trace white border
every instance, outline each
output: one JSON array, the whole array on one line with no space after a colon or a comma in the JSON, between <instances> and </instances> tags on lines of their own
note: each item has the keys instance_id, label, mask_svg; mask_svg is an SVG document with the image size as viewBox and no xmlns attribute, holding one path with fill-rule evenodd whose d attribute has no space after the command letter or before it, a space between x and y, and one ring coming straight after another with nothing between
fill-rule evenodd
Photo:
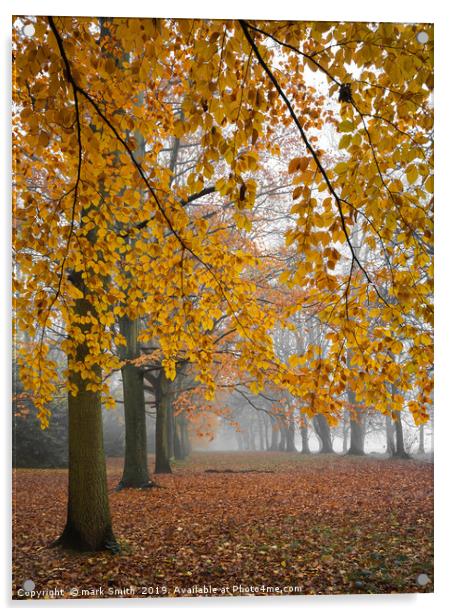
<instances>
[{"instance_id":1,"label":"white border","mask_svg":"<svg viewBox=\"0 0 452 616\"><path fill-rule=\"evenodd\" d=\"M73 4L43 0L7 2L1 9L1 47L2 53L1 119L0 124L4 145L0 178L2 199L0 231L3 235L0 247L1 262L0 271L2 293L0 330L3 344L1 379L1 432L9 446L1 448L4 467L0 473L4 499L0 509L2 530L5 537L3 545L10 546L10 393L10 311L8 301L10 294L10 160L10 31L12 14L100 15L155 16L280 19L427 22L435 22L435 82L436 173L435 192L436 203L435 230L436 263L435 292L436 374L435 403L435 594L429 595L355 596L203 599L152 601L117 600L107 601L56 601L23 603L10 601L10 563L9 548L2 550L0 600L7 609L26 610L69 609L84 610L84 614L100 609L143 609L155 611L194 613L213 609L219 613L227 613L231 610L258 610L268 614L275 609L285 610L290 614L314 613L318 616L343 608L351 616L355 614L380 614L384 611L425 615L427 609L434 609L434 614L442 614L446 605L450 606L449 594L450 522L452 518L450 490L449 453L452 433L450 401L451 363L451 268L448 264L452 261L451 230L451 190L449 186L450 168L452 96L450 91L452 22L450 6L440 0L414 1L377 0L373 2L330 0L311 2L288 0L265 2L257 0L229 0L225 2L170 0L159 3L130 0L112 5L112 1L80 0Z\"/></svg>"}]
</instances>

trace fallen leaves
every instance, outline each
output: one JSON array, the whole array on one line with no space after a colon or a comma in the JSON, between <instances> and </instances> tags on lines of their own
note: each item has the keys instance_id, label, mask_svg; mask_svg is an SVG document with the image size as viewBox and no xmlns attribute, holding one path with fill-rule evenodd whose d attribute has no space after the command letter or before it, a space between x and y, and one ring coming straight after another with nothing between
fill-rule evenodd
<instances>
[{"instance_id":1,"label":"fallen leaves","mask_svg":"<svg viewBox=\"0 0 452 616\"><path fill-rule=\"evenodd\" d=\"M46 547L63 529L66 506L66 472L61 470L15 470L14 567L14 596L25 580L32 579L37 588L98 588L116 589L114 596L124 596L120 591L133 586L138 590L129 596L180 596L183 589L207 586L206 595L215 594L213 587L229 588L224 594L241 594L240 587L278 587L283 594L432 592L432 582L420 587L416 580L418 575L425 574L432 580L433 467L429 464L415 462L277 453L196 453L187 463L178 463L174 475L158 477L162 490L113 490L120 477L122 459L108 459L108 472L113 523L123 553L79 554ZM139 593L140 588L153 589L165 588L167 592ZM247 594L267 594L259 590ZM213 468L217 473L205 473Z\"/></svg>"}]
</instances>

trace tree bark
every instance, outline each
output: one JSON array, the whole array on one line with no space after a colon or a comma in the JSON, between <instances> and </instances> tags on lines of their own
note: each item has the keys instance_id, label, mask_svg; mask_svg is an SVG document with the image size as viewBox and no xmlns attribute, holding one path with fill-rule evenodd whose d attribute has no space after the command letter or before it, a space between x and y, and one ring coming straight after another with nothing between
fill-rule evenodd
<instances>
[{"instance_id":1,"label":"tree bark","mask_svg":"<svg viewBox=\"0 0 452 616\"><path fill-rule=\"evenodd\" d=\"M333 447L332 446L331 433L329 425L325 417L321 414L314 415L313 421L314 427L318 436L319 436L321 443L321 447L319 453L325 454L334 453Z\"/></svg>"},{"instance_id":2,"label":"tree bark","mask_svg":"<svg viewBox=\"0 0 452 616\"><path fill-rule=\"evenodd\" d=\"M348 455L364 455L365 427L365 414L358 415L357 410L356 395L351 389L347 389L347 395L348 401L352 408L349 414L350 420L350 447L348 451ZM352 369L352 354L349 349L347 352L347 366Z\"/></svg>"},{"instance_id":3,"label":"tree bark","mask_svg":"<svg viewBox=\"0 0 452 616\"><path fill-rule=\"evenodd\" d=\"M175 431L175 420L173 406L173 397L170 383L170 402L167 406L167 423L168 431L167 429L168 451L168 455L169 459L174 458L175 456L175 440L176 436Z\"/></svg>"},{"instance_id":4,"label":"tree bark","mask_svg":"<svg viewBox=\"0 0 452 616\"><path fill-rule=\"evenodd\" d=\"M363 417L358 420L350 419L350 447L348 450L348 455L365 455L364 448L364 419Z\"/></svg>"},{"instance_id":5,"label":"tree bark","mask_svg":"<svg viewBox=\"0 0 452 616\"><path fill-rule=\"evenodd\" d=\"M188 420L185 411L183 411L180 416L181 418L181 447L184 458L188 457L191 451L190 439L188 429Z\"/></svg>"},{"instance_id":6,"label":"tree bark","mask_svg":"<svg viewBox=\"0 0 452 616\"><path fill-rule=\"evenodd\" d=\"M172 403L171 382L166 376L162 367L157 380L156 399L156 440L155 471L156 474L167 474L172 472L170 463L169 446L168 431L169 407Z\"/></svg>"},{"instance_id":7,"label":"tree bark","mask_svg":"<svg viewBox=\"0 0 452 616\"><path fill-rule=\"evenodd\" d=\"M122 369L125 424L125 453L123 475L117 488L124 488L128 487L141 488L149 485L147 458L146 418L143 373L140 368L131 364L125 364ZM139 325L138 320L131 320L126 316L119 319L120 331L126 340L126 346L121 349L121 359L129 360L139 357L139 345L138 341Z\"/></svg>"},{"instance_id":8,"label":"tree bark","mask_svg":"<svg viewBox=\"0 0 452 616\"><path fill-rule=\"evenodd\" d=\"M308 429L306 416L303 415L301 418L302 422L300 426L300 429L302 441L302 446L301 453L305 454L309 454L311 453L309 445Z\"/></svg>"},{"instance_id":9,"label":"tree bark","mask_svg":"<svg viewBox=\"0 0 452 616\"><path fill-rule=\"evenodd\" d=\"M177 460L183 460L185 457L184 452L182 446L182 431L181 418L180 414L174 417L174 458Z\"/></svg>"},{"instance_id":10,"label":"tree bark","mask_svg":"<svg viewBox=\"0 0 452 616\"><path fill-rule=\"evenodd\" d=\"M69 479L67 519L64 531L56 543L64 547L82 551L119 550L112 528L108 496L106 468L104 450L100 392L88 390L86 381L73 369L71 357L68 364L70 382L77 387L77 394L68 396L69 430ZM75 315L81 317L93 310L91 304L84 298L76 300ZM75 361L85 363L89 353L88 344L82 343L77 345ZM84 285L80 273L73 273L72 277L73 283L79 290L85 293ZM94 367L96 375L100 379L101 373L100 368ZM81 328L86 334L88 325Z\"/></svg>"},{"instance_id":11,"label":"tree bark","mask_svg":"<svg viewBox=\"0 0 452 616\"><path fill-rule=\"evenodd\" d=\"M392 423L391 417L389 415L385 415L386 438L387 448L387 452L391 457L395 454L394 431L394 427Z\"/></svg>"},{"instance_id":12,"label":"tree bark","mask_svg":"<svg viewBox=\"0 0 452 616\"><path fill-rule=\"evenodd\" d=\"M293 413L290 413L289 418L288 416L287 425L286 452L296 452L297 450L295 446L295 426L294 422Z\"/></svg>"},{"instance_id":13,"label":"tree bark","mask_svg":"<svg viewBox=\"0 0 452 616\"><path fill-rule=\"evenodd\" d=\"M397 415L397 418L394 423L395 425L396 444L395 457L400 458L409 458L408 454L405 450L403 429L400 411Z\"/></svg>"}]
</instances>

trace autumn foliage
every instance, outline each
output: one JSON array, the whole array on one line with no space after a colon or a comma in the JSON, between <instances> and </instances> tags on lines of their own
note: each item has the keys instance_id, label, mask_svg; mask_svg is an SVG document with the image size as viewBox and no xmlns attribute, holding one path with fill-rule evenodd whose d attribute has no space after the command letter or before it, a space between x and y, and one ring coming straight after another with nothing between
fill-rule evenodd
<instances>
[{"instance_id":1,"label":"autumn foliage","mask_svg":"<svg viewBox=\"0 0 452 616\"><path fill-rule=\"evenodd\" d=\"M416 428L430 420L433 402L433 31L432 25L238 20L21 16L13 19L14 313L18 416L33 412L43 430L51 426L52 412L63 399L68 409L68 499L66 526L62 524L65 478L62 472L17 471L16 582L26 575L47 584L58 578L68 587L76 582L145 585L276 581L307 593L413 591L417 573L430 573L431 466L407 461L339 461L336 468L322 455L310 462L291 454L249 455L244 469L240 458L212 457L212 474L201 454L186 460L192 446L205 446L224 423L239 428L236 409L260 413L261 449L285 449L294 453L296 429L309 450L307 426L313 426L323 452L333 453L330 428L348 420L351 435L361 432L361 445L351 442L350 454L364 455L365 419L383 415L388 435L395 426L398 458L404 457L402 418L409 415ZM119 478L118 462L105 464L102 411L116 407L123 411L125 434L124 474ZM155 470L164 475L156 488L148 472L147 413L155 419ZM62 551L60 546L95 554L86 558ZM41 549L63 529L57 548Z\"/></svg>"},{"instance_id":2,"label":"autumn foliage","mask_svg":"<svg viewBox=\"0 0 452 616\"><path fill-rule=\"evenodd\" d=\"M126 490L116 494L113 490L121 471L120 460L109 460L109 482L114 523L123 550L121 555L103 554L78 555L44 547L57 533L64 520L65 480L63 471L17 470L16 479L15 593L24 579L33 578L38 588L63 588L67 599L72 587L91 589L101 587L112 596L121 597L120 589L134 587L134 597L185 596L177 588L230 587L226 594L268 594L261 591L232 590L232 586L298 587L281 594L432 592L432 466L428 464L380 460L332 459L328 457L306 458L293 454L274 453L222 454L196 454L189 463L179 465L174 476L158 477L159 488L152 490ZM431 582L423 586L416 582L420 574L426 574ZM194 590L189 595L200 596L204 591ZM205 473L209 469L216 469L219 473Z\"/></svg>"},{"instance_id":3,"label":"autumn foliage","mask_svg":"<svg viewBox=\"0 0 452 616\"><path fill-rule=\"evenodd\" d=\"M52 18L17 18L14 33L15 252L16 256L15 303L17 332L26 339L17 346L22 381L32 397L43 427L49 423L49 402L62 387L76 394L76 373L90 391L101 391L106 404L113 404L105 377L121 367L116 348L125 342L114 324L123 315L143 321L140 341L156 343L168 378L174 378L177 360L190 362L209 399L214 398L218 335L231 331L237 367L260 390L269 381L304 402L310 414L320 412L332 419L339 414L346 385L353 388L360 403L384 413L398 413L410 397L410 409L418 423L426 421L431 400L432 330L432 30L426 26L430 41L422 46L416 39L417 25L213 21L209 20ZM265 245L251 247L243 238L258 222L252 215L265 175L282 161L292 192L292 204L286 211L290 223L281 228L291 258L281 272L266 272L272 286L281 285L286 298L278 303L265 302L250 268L265 269ZM272 339L276 328L290 328L292 316L307 310L315 312L327 344L309 343L286 362L276 355ZM199 145L192 167L177 178L167 149L174 142ZM61 345L70 365L62 374L49 354L48 332L57 325L67 333ZM338 133L338 149L327 152L320 134L327 129ZM351 97L337 101L343 83L350 83ZM284 148L284 130L292 135L292 152ZM76 307L81 298L88 303L82 311ZM76 352L85 343L83 359ZM204 208L195 207L201 196ZM347 366L346 350L353 358Z\"/></svg>"}]
</instances>

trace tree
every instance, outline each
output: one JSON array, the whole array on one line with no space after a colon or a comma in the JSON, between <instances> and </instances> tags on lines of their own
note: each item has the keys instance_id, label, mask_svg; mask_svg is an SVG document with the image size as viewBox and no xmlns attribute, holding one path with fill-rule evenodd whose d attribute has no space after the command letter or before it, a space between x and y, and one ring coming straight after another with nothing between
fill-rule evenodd
<instances>
[{"instance_id":1,"label":"tree","mask_svg":"<svg viewBox=\"0 0 452 616\"><path fill-rule=\"evenodd\" d=\"M314 416L313 423L316 433L320 441L320 445L319 452L325 454L333 453L333 449L331 436L331 432L327 420L322 414L318 414Z\"/></svg>"},{"instance_id":2,"label":"tree","mask_svg":"<svg viewBox=\"0 0 452 616\"><path fill-rule=\"evenodd\" d=\"M132 320L125 315L120 320L120 331L126 342L125 346L120 348L121 358L124 362L121 370L123 382L125 425L125 450L123 474L118 488L137 487L142 488L149 485L149 478L147 460L147 448L145 404L144 375L142 367L134 365L133 360L140 356L140 350L138 340L138 331L139 323L138 319Z\"/></svg>"},{"instance_id":3,"label":"tree","mask_svg":"<svg viewBox=\"0 0 452 616\"><path fill-rule=\"evenodd\" d=\"M22 383L32 395L43 428L50 422L49 406L59 386L69 391L69 506L64 542L94 550L114 544L109 514L100 415L101 403L112 405L107 376L125 367L115 350L125 345L124 335L113 327L117 319L142 320L141 342L158 341L165 378L172 380L181 357L192 365L208 399L215 396L216 335L211 324L223 315L233 333L237 367L247 377L251 391L261 391L266 383L289 392L318 423L339 420L349 374L344 352L353 353L357 403L387 413L401 411L407 391L420 392L409 408L418 424L427 420L432 388L432 108L432 28L425 26L431 40L424 46L417 42L415 25L391 24L112 19L104 36L98 18L20 17L14 23L14 74L15 248L16 252L15 317L17 330L30 334L31 343L17 351ZM237 246L223 243L224 233L186 207L201 194L212 195L216 205L234 203L233 221L240 234L252 230L251 211L259 194L255 174L281 152L276 136L288 129L298 136L297 154L287 162L287 182L292 185L291 224L282 231L294 259L280 271L278 283L297 299L282 310L260 300L259 286L246 275L258 258ZM291 316L307 309L315 314L323 344L311 340L304 353L282 360L273 347L276 329L290 327ZM175 183L169 162L160 155L165 143L193 136L203 149L179 185ZM58 319L68 334L61 347L69 360L63 383L49 355L48 332ZM318 138L327 124L337 130L342 160L333 165ZM364 260L357 254L351 236L357 221L369 254ZM349 81L352 95L345 101L329 104ZM316 91L309 76L314 70L324 82L323 91ZM387 386L395 382L400 396L394 400ZM389 351L404 354L405 362L394 362ZM376 313L381 326L368 328ZM137 136L145 145L137 155ZM183 113L174 113L174 99Z\"/></svg>"}]
</instances>

